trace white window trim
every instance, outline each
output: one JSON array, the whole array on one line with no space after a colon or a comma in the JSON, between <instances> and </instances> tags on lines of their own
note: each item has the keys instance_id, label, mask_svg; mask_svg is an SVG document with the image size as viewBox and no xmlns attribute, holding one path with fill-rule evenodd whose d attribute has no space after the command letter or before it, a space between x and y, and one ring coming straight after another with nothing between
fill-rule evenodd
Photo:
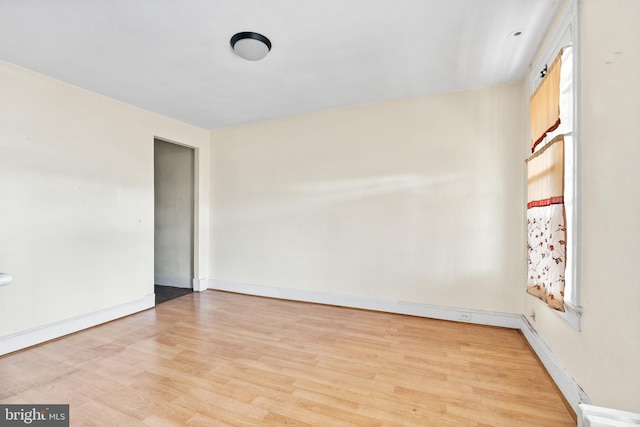
<instances>
[{"instance_id":1,"label":"white window trim","mask_svg":"<svg viewBox=\"0 0 640 427\"><path fill-rule=\"evenodd\" d=\"M572 205L567 211L568 231L567 257L569 261L567 275L571 282L569 295L565 294L565 312L553 310L563 319L576 329L580 331L582 309L581 304L581 229L581 154L581 118L582 114L581 99L580 36L578 18L578 0L573 0L567 10L550 41L546 46L538 61L533 65L529 80L529 94L531 95L541 81L540 72L547 64L551 64L561 48L572 45L573 73L573 127L572 132L565 134L573 138L571 158L573 166L569 192L574 196Z\"/></svg>"}]
</instances>

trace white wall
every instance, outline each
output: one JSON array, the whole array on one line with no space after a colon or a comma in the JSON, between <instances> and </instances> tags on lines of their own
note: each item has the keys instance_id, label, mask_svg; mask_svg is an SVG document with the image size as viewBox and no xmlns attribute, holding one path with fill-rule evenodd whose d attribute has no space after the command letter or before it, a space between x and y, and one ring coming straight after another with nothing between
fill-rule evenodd
<instances>
[{"instance_id":1,"label":"white wall","mask_svg":"<svg viewBox=\"0 0 640 427\"><path fill-rule=\"evenodd\" d=\"M154 155L155 225L154 257L155 261L154 272L156 284L192 288L193 270L194 199L194 149L156 139Z\"/></svg>"},{"instance_id":2,"label":"white wall","mask_svg":"<svg viewBox=\"0 0 640 427\"><path fill-rule=\"evenodd\" d=\"M197 227L204 233L199 242L199 257L208 258L208 190L209 133L205 131L63 83L0 61L0 197L0 270L14 275L14 284L0 288L0 337L138 300L153 292L153 137L176 141L197 147L200 186L198 197L200 218ZM202 263L198 277L208 277L208 263Z\"/></svg>"},{"instance_id":3,"label":"white wall","mask_svg":"<svg viewBox=\"0 0 640 427\"><path fill-rule=\"evenodd\" d=\"M524 265L524 247L521 221L523 206L521 142L523 133L522 94L519 84L342 109L231 128L212 132L212 238L214 253L211 266L212 278L227 281L504 312L520 312Z\"/></svg>"},{"instance_id":4,"label":"white wall","mask_svg":"<svg viewBox=\"0 0 640 427\"><path fill-rule=\"evenodd\" d=\"M620 409L640 412L640 291L637 268L640 257L640 200L638 196L640 146L638 136L640 132L640 28L637 22L640 15L640 3L636 0L583 0L581 16L582 34L582 140L577 142L582 146L582 303L584 309L581 332L575 330L535 298L524 295L525 314L536 313L535 328L595 404Z\"/></svg>"}]
</instances>

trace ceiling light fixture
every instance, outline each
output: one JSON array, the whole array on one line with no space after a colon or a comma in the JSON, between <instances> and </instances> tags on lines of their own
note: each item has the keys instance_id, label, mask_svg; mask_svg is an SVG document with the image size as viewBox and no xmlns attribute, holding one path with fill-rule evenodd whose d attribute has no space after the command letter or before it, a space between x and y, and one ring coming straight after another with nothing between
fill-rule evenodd
<instances>
[{"instance_id":1,"label":"ceiling light fixture","mask_svg":"<svg viewBox=\"0 0 640 427\"><path fill-rule=\"evenodd\" d=\"M269 39L261 34L253 32L241 32L236 34L231 38L230 43L232 48L236 54L245 59L252 61L256 61L264 58L268 54L271 49L271 43Z\"/></svg>"}]
</instances>

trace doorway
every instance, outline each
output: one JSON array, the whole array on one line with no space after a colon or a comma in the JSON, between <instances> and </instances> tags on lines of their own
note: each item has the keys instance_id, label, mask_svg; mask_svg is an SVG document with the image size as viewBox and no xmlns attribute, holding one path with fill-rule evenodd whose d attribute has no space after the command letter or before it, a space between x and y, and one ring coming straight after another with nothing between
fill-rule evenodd
<instances>
[{"instance_id":1,"label":"doorway","mask_svg":"<svg viewBox=\"0 0 640 427\"><path fill-rule=\"evenodd\" d=\"M181 296L192 291L194 274L194 249L195 153L193 148L155 139L154 144L154 215L155 219L154 238L154 278L156 298L156 304Z\"/></svg>"}]
</instances>

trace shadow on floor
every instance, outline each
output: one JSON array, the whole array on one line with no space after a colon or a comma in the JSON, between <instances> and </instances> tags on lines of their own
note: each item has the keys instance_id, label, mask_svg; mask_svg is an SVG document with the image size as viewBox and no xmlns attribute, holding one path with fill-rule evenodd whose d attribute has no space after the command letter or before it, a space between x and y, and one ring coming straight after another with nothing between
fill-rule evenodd
<instances>
[{"instance_id":1,"label":"shadow on floor","mask_svg":"<svg viewBox=\"0 0 640 427\"><path fill-rule=\"evenodd\" d=\"M185 295L191 293L193 289L185 288L181 288L169 286L154 285L154 289L156 301L156 305Z\"/></svg>"}]
</instances>

